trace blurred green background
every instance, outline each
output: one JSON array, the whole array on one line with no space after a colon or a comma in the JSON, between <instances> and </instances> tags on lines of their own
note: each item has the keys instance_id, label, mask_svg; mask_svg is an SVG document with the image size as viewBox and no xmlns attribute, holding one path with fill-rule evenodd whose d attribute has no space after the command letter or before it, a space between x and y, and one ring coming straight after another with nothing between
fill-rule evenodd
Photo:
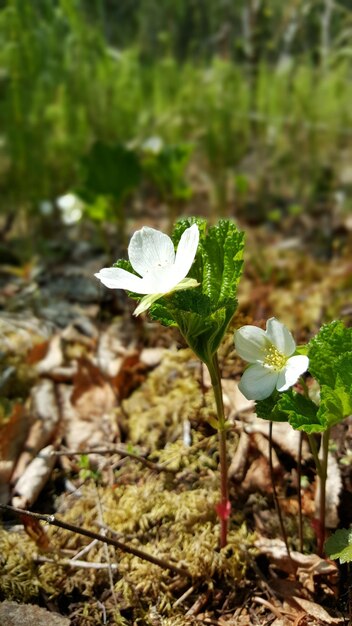
<instances>
[{"instance_id":1,"label":"blurred green background","mask_svg":"<svg viewBox=\"0 0 352 626\"><path fill-rule=\"evenodd\" d=\"M117 224L122 240L127 216L164 215L171 221L179 214L200 213L211 217L232 216L246 222L279 224L318 215L348 214L352 207L352 0L162 0L9 0L0 2L0 234L4 240L18 223L27 231L45 232L59 221L67 223Z\"/></svg>"}]
</instances>

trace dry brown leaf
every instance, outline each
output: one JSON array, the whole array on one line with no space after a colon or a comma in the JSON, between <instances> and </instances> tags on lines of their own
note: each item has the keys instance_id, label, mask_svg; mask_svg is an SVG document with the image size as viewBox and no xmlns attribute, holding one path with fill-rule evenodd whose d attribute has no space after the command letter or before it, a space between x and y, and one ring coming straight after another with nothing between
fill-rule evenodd
<instances>
[{"instance_id":1,"label":"dry brown leaf","mask_svg":"<svg viewBox=\"0 0 352 626\"><path fill-rule=\"evenodd\" d=\"M262 493L267 493L271 488L271 483L269 467L267 460L262 456L254 459L251 463L244 479L241 485L241 489L250 493L259 491Z\"/></svg>"},{"instance_id":2,"label":"dry brown leaf","mask_svg":"<svg viewBox=\"0 0 352 626\"><path fill-rule=\"evenodd\" d=\"M13 507L25 508L30 506L35 502L50 476L53 468L55 464L56 458L52 453L55 448L51 445L41 450L41 452L31 462L26 468L23 474L16 483L14 490L14 496L12 500Z\"/></svg>"},{"instance_id":3,"label":"dry brown leaf","mask_svg":"<svg viewBox=\"0 0 352 626\"><path fill-rule=\"evenodd\" d=\"M62 343L60 334L56 334L50 341L47 351L44 357L37 363L36 367L38 374L45 374L49 372L62 365L63 361Z\"/></svg>"},{"instance_id":4,"label":"dry brown leaf","mask_svg":"<svg viewBox=\"0 0 352 626\"><path fill-rule=\"evenodd\" d=\"M44 359L48 351L49 342L48 340L38 343L31 347L27 355L26 361L28 365L33 365Z\"/></svg>"},{"instance_id":5,"label":"dry brown leaf","mask_svg":"<svg viewBox=\"0 0 352 626\"><path fill-rule=\"evenodd\" d=\"M160 364L164 355L166 351L165 348L155 347L151 348L145 348L141 350L140 357L140 361L145 365L150 368L155 367Z\"/></svg>"},{"instance_id":6,"label":"dry brown leaf","mask_svg":"<svg viewBox=\"0 0 352 626\"><path fill-rule=\"evenodd\" d=\"M221 379L224 401L225 406L229 409L229 418L234 417L239 414L250 412L252 412L255 406L254 400L248 400L240 391L238 387L238 382L230 379ZM209 387L210 385L210 379L209 381Z\"/></svg>"},{"instance_id":7,"label":"dry brown leaf","mask_svg":"<svg viewBox=\"0 0 352 626\"><path fill-rule=\"evenodd\" d=\"M99 387L103 388L106 384L106 379L99 369L88 359L84 357L77 358L78 368L73 381L74 386L71 398L72 403L76 404L81 396L83 396L93 388Z\"/></svg>"},{"instance_id":8,"label":"dry brown leaf","mask_svg":"<svg viewBox=\"0 0 352 626\"><path fill-rule=\"evenodd\" d=\"M303 586L313 592L314 590L314 577L319 576L323 576L335 580L338 573L338 568L336 564L330 561L325 560L315 554L306 555L296 551L290 551L291 558L288 556L285 544L281 539L270 539L265 537L261 537L255 541L255 545L261 554L265 555L274 567L279 570L288 574L295 573Z\"/></svg>"},{"instance_id":9,"label":"dry brown leaf","mask_svg":"<svg viewBox=\"0 0 352 626\"><path fill-rule=\"evenodd\" d=\"M135 350L135 352L126 354L122 361L119 372L111 381L112 384L118 395L120 402L125 399L138 387L142 384L145 379L145 374L146 366L141 363L139 352Z\"/></svg>"},{"instance_id":10,"label":"dry brown leaf","mask_svg":"<svg viewBox=\"0 0 352 626\"><path fill-rule=\"evenodd\" d=\"M134 323L121 317L114 323L110 325L105 332L101 334L98 344L97 351L97 360L99 368L107 377L114 377L119 373L123 359L127 353L136 350L136 328Z\"/></svg>"},{"instance_id":11,"label":"dry brown leaf","mask_svg":"<svg viewBox=\"0 0 352 626\"><path fill-rule=\"evenodd\" d=\"M28 515L24 514L20 515L20 519L28 536L34 541L40 550L45 551L49 549L50 545L49 538L46 532L45 527L38 520Z\"/></svg>"},{"instance_id":12,"label":"dry brown leaf","mask_svg":"<svg viewBox=\"0 0 352 626\"><path fill-rule=\"evenodd\" d=\"M60 411L57 402L54 383L49 380L43 380L34 386L31 392L31 405L30 412L32 416L32 424L25 443L25 449L19 457L13 476L12 481L16 482L24 472L26 467L40 450L53 440L57 432L58 425L60 420Z\"/></svg>"},{"instance_id":13,"label":"dry brown leaf","mask_svg":"<svg viewBox=\"0 0 352 626\"><path fill-rule=\"evenodd\" d=\"M10 416L0 429L0 503L6 503L9 499L9 484L16 462L21 451L27 434L28 424L28 416L23 405L16 403L12 405L12 411Z\"/></svg>"},{"instance_id":14,"label":"dry brown leaf","mask_svg":"<svg viewBox=\"0 0 352 626\"><path fill-rule=\"evenodd\" d=\"M297 462L298 458L299 442L300 436L299 432L294 430L287 422L275 422L273 425L272 437L274 445L278 446L283 451L292 456ZM260 419L254 414L245 419L245 429L247 433L260 433L268 438L269 434L269 424L267 421ZM302 447L302 459L304 460L309 459L311 455L307 441L304 440Z\"/></svg>"},{"instance_id":15,"label":"dry brown leaf","mask_svg":"<svg viewBox=\"0 0 352 626\"><path fill-rule=\"evenodd\" d=\"M232 478L237 481L242 482L244 477L248 461L248 456L250 445L250 436L243 430L240 435L240 436L236 450L234 455L229 466L228 473L230 478Z\"/></svg>"},{"instance_id":16,"label":"dry brown leaf","mask_svg":"<svg viewBox=\"0 0 352 626\"><path fill-rule=\"evenodd\" d=\"M75 377L73 389L66 385L58 385L58 392L64 425L64 435L68 448L76 450L83 447L91 448L97 445L110 443L115 439L119 432L114 413L116 405L116 396L110 384L93 364L85 359L80 359L77 373Z\"/></svg>"},{"instance_id":17,"label":"dry brown leaf","mask_svg":"<svg viewBox=\"0 0 352 626\"><path fill-rule=\"evenodd\" d=\"M297 596L293 596L292 601L302 609L303 609L305 613L318 620L325 625L332 624L341 624L344 620L341 618L335 618L330 615L323 607L311 601Z\"/></svg>"}]
</instances>

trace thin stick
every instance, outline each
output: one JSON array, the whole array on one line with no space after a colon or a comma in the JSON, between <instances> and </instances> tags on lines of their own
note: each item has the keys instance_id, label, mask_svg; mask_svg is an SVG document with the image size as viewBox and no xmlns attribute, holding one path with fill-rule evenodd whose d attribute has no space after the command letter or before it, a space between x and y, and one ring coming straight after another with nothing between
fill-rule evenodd
<instances>
[{"instance_id":1,"label":"thin stick","mask_svg":"<svg viewBox=\"0 0 352 626\"><path fill-rule=\"evenodd\" d=\"M297 488L297 492L299 515L298 520L299 540L300 552L303 553L303 525L302 502L301 488L302 466L302 455L303 437L303 433L304 432L300 431L299 436L298 463L297 461L297 479L298 483Z\"/></svg>"},{"instance_id":2,"label":"thin stick","mask_svg":"<svg viewBox=\"0 0 352 626\"><path fill-rule=\"evenodd\" d=\"M117 570L119 565L115 564L92 562L74 559L69 559L59 560L51 559L43 556L39 556L34 559L36 563L50 563L56 566L71 567L75 567L85 569L96 569L94 570L103 569L112 569Z\"/></svg>"},{"instance_id":3,"label":"thin stick","mask_svg":"<svg viewBox=\"0 0 352 626\"><path fill-rule=\"evenodd\" d=\"M290 549L289 548L286 531L284 526L282 514L276 489L274 477L273 462L272 454L273 444L272 433L273 427L273 423L271 420L269 423L269 460L270 472L273 494L274 502L276 511L279 521L281 532L286 548L288 557L291 559Z\"/></svg>"},{"instance_id":4,"label":"thin stick","mask_svg":"<svg viewBox=\"0 0 352 626\"><path fill-rule=\"evenodd\" d=\"M97 454L118 454L119 456L131 458L139 462L150 469L158 471L169 472L174 472L175 470L169 469L163 465L158 464L151 461L138 454L130 452L120 447L95 449L79 450L53 450L51 453L52 456L69 456Z\"/></svg>"},{"instance_id":5,"label":"thin stick","mask_svg":"<svg viewBox=\"0 0 352 626\"><path fill-rule=\"evenodd\" d=\"M186 568L177 566L162 559L151 555L137 548L127 545L116 539L108 537L96 532L67 523L57 519L54 515L49 515L36 513L7 505L0 504L0 510L11 512L22 516L26 515L32 518L43 521L51 525L94 539L115 547L127 553L157 565L163 569L168 570L187 578L191 578L191 574Z\"/></svg>"}]
</instances>

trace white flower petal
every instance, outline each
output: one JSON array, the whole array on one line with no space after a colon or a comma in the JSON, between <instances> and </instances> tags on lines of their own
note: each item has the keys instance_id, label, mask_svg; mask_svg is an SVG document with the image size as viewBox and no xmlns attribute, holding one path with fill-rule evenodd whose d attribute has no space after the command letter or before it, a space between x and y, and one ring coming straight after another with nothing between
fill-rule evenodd
<instances>
[{"instance_id":1,"label":"white flower petal","mask_svg":"<svg viewBox=\"0 0 352 626\"><path fill-rule=\"evenodd\" d=\"M241 358L251 363L255 363L259 361L264 361L266 355L266 351L269 344L265 331L257 327L250 325L245 325L236 331L234 337L236 351Z\"/></svg>"},{"instance_id":2,"label":"white flower petal","mask_svg":"<svg viewBox=\"0 0 352 626\"><path fill-rule=\"evenodd\" d=\"M130 291L142 294L148 293L148 286L145 285L145 281L141 278L121 268L116 268L113 267L109 268L104 268L94 275L107 287L114 289L126 289Z\"/></svg>"},{"instance_id":3,"label":"white flower petal","mask_svg":"<svg viewBox=\"0 0 352 626\"><path fill-rule=\"evenodd\" d=\"M192 265L197 251L199 240L199 230L197 224L194 224L184 231L180 239L177 250L174 267L176 283L177 283L182 279L186 277Z\"/></svg>"},{"instance_id":4,"label":"white flower petal","mask_svg":"<svg viewBox=\"0 0 352 626\"><path fill-rule=\"evenodd\" d=\"M277 349L281 353L287 356L289 356L295 352L296 346L295 342L292 335L286 326L273 317L268 320L266 326L266 332L267 336Z\"/></svg>"},{"instance_id":5,"label":"white flower petal","mask_svg":"<svg viewBox=\"0 0 352 626\"><path fill-rule=\"evenodd\" d=\"M149 227L143 227L142 229L135 232L130 241L128 248L129 259L134 270L144 277L149 272L158 267L168 267L173 265L175 261L175 255L173 243L167 235L159 231Z\"/></svg>"},{"instance_id":6,"label":"white flower petal","mask_svg":"<svg viewBox=\"0 0 352 626\"><path fill-rule=\"evenodd\" d=\"M243 374L239 385L239 389L248 400L262 400L270 396L274 390L278 379L278 372L270 369L260 364L255 364L248 367Z\"/></svg>"},{"instance_id":7,"label":"white flower petal","mask_svg":"<svg viewBox=\"0 0 352 626\"><path fill-rule=\"evenodd\" d=\"M289 358L286 363L285 367L280 371L277 382L276 387L279 392L284 391L288 389L297 382L298 378L308 369L309 364L309 360L307 356L303 355L297 355Z\"/></svg>"}]
</instances>

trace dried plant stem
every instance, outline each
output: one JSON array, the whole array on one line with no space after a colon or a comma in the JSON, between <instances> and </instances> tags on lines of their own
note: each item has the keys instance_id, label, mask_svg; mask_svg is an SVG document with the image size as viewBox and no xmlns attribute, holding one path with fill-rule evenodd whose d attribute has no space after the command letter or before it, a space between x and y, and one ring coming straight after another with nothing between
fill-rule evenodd
<instances>
[{"instance_id":1,"label":"dried plant stem","mask_svg":"<svg viewBox=\"0 0 352 626\"><path fill-rule=\"evenodd\" d=\"M85 561L77 559L69 559L59 560L51 559L43 556L39 556L34 559L36 563L50 563L56 566L62 566L66 567L69 566L75 568L89 569L93 569L97 570L100 569L104 569L111 570L109 569L117 570L119 565L115 564L94 562Z\"/></svg>"},{"instance_id":2,"label":"dried plant stem","mask_svg":"<svg viewBox=\"0 0 352 626\"><path fill-rule=\"evenodd\" d=\"M69 456L97 454L117 454L122 457L127 457L135 460L139 462L150 469L160 472L169 472L173 473L176 471L173 469L169 469L163 465L153 462L139 454L128 451L122 447L115 446L113 447L92 449L82 450L53 450L51 453L52 456Z\"/></svg>"},{"instance_id":3,"label":"dried plant stem","mask_svg":"<svg viewBox=\"0 0 352 626\"><path fill-rule=\"evenodd\" d=\"M303 436L303 432L300 430L299 437L298 459L297 466L297 483L298 483L297 487L298 509L299 510L298 517L299 544L300 552L303 553L303 525L302 502L301 488L302 468L302 454Z\"/></svg>"},{"instance_id":4,"label":"dried plant stem","mask_svg":"<svg viewBox=\"0 0 352 626\"><path fill-rule=\"evenodd\" d=\"M70 524L57 519L54 515L41 514L6 505L0 504L0 512L1 510L21 515L27 515L28 517L43 521L51 525L100 541L106 544L114 546L122 551L133 555L144 560L159 566L163 569L172 571L174 573L187 578L191 578L190 572L184 567L177 566L161 558L151 555L144 551L126 544L118 540L93 531Z\"/></svg>"},{"instance_id":5,"label":"dried plant stem","mask_svg":"<svg viewBox=\"0 0 352 626\"><path fill-rule=\"evenodd\" d=\"M270 472L273 494L274 502L276 511L279 521L282 537L286 547L287 552L289 559L291 556L284 524L281 510L275 484L273 465L272 451L273 447L272 430L273 432L273 423L271 420L269 423L269 460Z\"/></svg>"},{"instance_id":6,"label":"dried plant stem","mask_svg":"<svg viewBox=\"0 0 352 626\"><path fill-rule=\"evenodd\" d=\"M220 464L220 492L221 496L220 503L220 547L223 548L227 545L227 539L229 508L228 479L228 468L226 444L226 435L227 431L222 392L220 371L219 368L217 354L214 354L211 364L207 364L211 379L216 406L218 423L219 452Z\"/></svg>"}]
</instances>

